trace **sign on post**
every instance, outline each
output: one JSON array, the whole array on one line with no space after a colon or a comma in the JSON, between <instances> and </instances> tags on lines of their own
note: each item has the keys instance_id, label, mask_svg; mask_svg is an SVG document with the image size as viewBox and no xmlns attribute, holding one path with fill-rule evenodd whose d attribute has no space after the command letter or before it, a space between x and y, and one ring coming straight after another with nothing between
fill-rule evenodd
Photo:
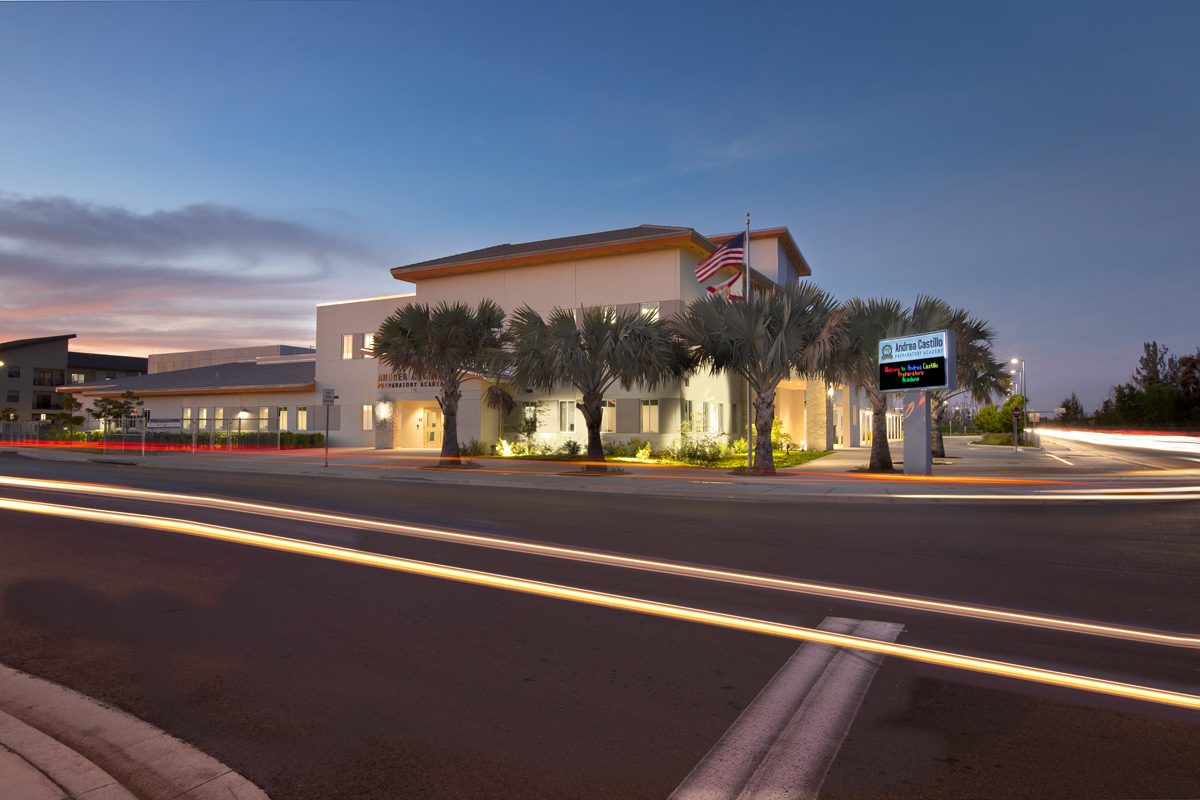
<instances>
[{"instance_id":1,"label":"sign on post","mask_svg":"<svg viewBox=\"0 0 1200 800\"><path fill-rule=\"evenodd\" d=\"M1019 407L1014 406L1012 410L1012 414L1014 422L1019 422L1021 418L1023 409Z\"/></svg>"},{"instance_id":2,"label":"sign on post","mask_svg":"<svg viewBox=\"0 0 1200 800\"><path fill-rule=\"evenodd\" d=\"M936 331L913 336L882 340L879 344L879 387L881 392L917 391L921 390L952 389L956 388L956 359L954 331Z\"/></svg>"},{"instance_id":3,"label":"sign on post","mask_svg":"<svg viewBox=\"0 0 1200 800\"><path fill-rule=\"evenodd\" d=\"M334 402L336 398L335 390L331 388L324 388L322 391L322 404L325 406L331 406L335 404Z\"/></svg>"}]
</instances>

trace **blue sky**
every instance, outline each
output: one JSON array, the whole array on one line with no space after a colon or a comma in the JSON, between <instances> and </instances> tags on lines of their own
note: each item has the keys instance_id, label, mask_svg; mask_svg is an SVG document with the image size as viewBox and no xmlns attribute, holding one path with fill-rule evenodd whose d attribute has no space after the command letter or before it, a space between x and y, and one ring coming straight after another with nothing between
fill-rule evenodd
<instances>
[{"instance_id":1,"label":"blue sky","mask_svg":"<svg viewBox=\"0 0 1200 800\"><path fill-rule=\"evenodd\" d=\"M999 355L1025 357L1033 409L1051 409L1074 390L1091 411L1113 384L1128 380L1144 341L1156 340L1183 354L1199 346L1197 256L1200 252L1200 5L1193 3L561 3L351 2L0 3L0 247L0 340L74 332L76 349L136 354L257 343L312 344L315 303L399 292L391 266L488 246L651 223L690 226L709 234L736 230L750 211L754 227L788 225L812 265L814 279L839 297L936 295L993 323Z\"/></svg>"}]
</instances>

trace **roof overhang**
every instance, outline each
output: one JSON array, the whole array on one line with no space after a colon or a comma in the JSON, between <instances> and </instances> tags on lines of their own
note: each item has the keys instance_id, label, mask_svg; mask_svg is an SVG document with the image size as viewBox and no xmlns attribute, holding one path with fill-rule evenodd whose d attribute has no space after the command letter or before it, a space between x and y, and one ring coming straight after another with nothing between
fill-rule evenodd
<instances>
[{"instance_id":1,"label":"roof overhang","mask_svg":"<svg viewBox=\"0 0 1200 800\"><path fill-rule=\"evenodd\" d=\"M702 258L717 250L718 245L693 231L668 234L661 234L604 244L549 249L544 251L528 252L513 256L475 259L425 266L418 265L395 267L390 272L395 279L408 281L468 273L631 253L676 248L684 249Z\"/></svg>"},{"instance_id":2,"label":"roof overhang","mask_svg":"<svg viewBox=\"0 0 1200 800\"><path fill-rule=\"evenodd\" d=\"M227 394L300 392L315 391L315 380L305 383L232 386L186 387L155 389L143 389L136 392L136 397L204 395ZM55 391L66 393L78 393L87 398L112 397L119 397L125 390L118 387L74 386L76 387L58 387Z\"/></svg>"}]
</instances>

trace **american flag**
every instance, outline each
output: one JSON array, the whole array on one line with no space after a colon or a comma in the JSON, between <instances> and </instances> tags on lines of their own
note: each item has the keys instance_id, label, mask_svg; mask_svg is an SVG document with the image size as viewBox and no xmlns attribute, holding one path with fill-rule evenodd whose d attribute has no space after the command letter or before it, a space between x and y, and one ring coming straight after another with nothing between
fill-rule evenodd
<instances>
[{"instance_id":1,"label":"american flag","mask_svg":"<svg viewBox=\"0 0 1200 800\"><path fill-rule=\"evenodd\" d=\"M741 233L722 246L706 259L698 264L696 271L697 280L702 283L727 266L740 267L744 262L746 234Z\"/></svg>"},{"instance_id":2,"label":"american flag","mask_svg":"<svg viewBox=\"0 0 1200 800\"><path fill-rule=\"evenodd\" d=\"M741 280L743 273L739 271L732 277L713 286L707 287L707 291L712 294L730 299L742 299L741 295L737 295L733 294L733 287L737 282Z\"/></svg>"}]
</instances>

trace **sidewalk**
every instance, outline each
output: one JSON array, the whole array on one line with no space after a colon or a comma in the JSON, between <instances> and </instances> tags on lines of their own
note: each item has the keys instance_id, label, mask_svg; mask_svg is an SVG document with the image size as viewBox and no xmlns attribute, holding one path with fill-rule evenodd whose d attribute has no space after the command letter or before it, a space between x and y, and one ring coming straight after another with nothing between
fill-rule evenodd
<instances>
[{"instance_id":1,"label":"sidewalk","mask_svg":"<svg viewBox=\"0 0 1200 800\"><path fill-rule=\"evenodd\" d=\"M621 468L625 474L597 476L583 475L581 463L481 457L469 458L478 468L439 469L437 450L376 450L369 448L332 448L326 464L325 450L307 450L163 453L143 456L118 453L101 455L48 450L19 450L20 455L49 460L81 460L164 469L191 469L427 482L491 487L750 500L767 498L779 502L931 502L978 501L989 496L1000 500L1059 501L1071 493L1099 491L1106 487L1151 488L1197 482L1200 471L1150 473L1133 471L1116 463L1109 469L1076 467L1057 457L1067 446L1047 443L1046 447L1014 449L970 444L976 437L960 436L946 438L947 457L934 459L933 477L903 475L899 443L891 443L898 473L868 474L869 447L848 447L802 465L781 469L774 476L736 475L727 470L655 465L631 461L608 460L609 466Z\"/></svg>"}]
</instances>

